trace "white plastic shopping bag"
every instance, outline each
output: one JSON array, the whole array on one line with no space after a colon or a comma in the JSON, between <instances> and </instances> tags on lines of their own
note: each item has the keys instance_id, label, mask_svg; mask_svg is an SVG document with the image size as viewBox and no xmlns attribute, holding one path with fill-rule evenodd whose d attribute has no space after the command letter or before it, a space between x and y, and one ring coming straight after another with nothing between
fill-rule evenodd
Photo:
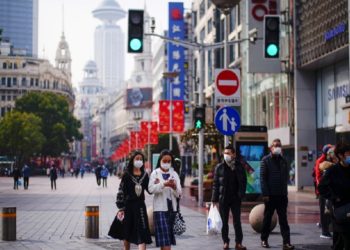
<instances>
[{"instance_id":1,"label":"white plastic shopping bag","mask_svg":"<svg viewBox=\"0 0 350 250\"><path fill-rule=\"evenodd\" d=\"M218 212L217 206L213 206L213 204L211 204L207 220L207 234L213 234L220 233L222 228L222 222L219 211Z\"/></svg>"}]
</instances>

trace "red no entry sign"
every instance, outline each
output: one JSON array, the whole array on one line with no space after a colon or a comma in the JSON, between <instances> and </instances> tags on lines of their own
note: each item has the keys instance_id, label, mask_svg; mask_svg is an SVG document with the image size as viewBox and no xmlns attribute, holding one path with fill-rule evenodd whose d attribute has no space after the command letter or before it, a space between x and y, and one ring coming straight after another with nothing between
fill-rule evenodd
<instances>
[{"instance_id":1,"label":"red no entry sign","mask_svg":"<svg viewBox=\"0 0 350 250\"><path fill-rule=\"evenodd\" d=\"M225 69L227 70L223 70L217 75L216 80L216 88L222 95L229 96L235 94L239 88L240 82L239 76L232 70Z\"/></svg>"}]
</instances>

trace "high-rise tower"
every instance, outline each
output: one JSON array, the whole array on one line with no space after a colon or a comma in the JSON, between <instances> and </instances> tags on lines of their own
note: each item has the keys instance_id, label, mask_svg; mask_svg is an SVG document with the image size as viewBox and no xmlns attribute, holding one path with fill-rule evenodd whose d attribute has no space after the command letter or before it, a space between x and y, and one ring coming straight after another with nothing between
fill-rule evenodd
<instances>
[{"instance_id":1,"label":"high-rise tower","mask_svg":"<svg viewBox=\"0 0 350 250\"><path fill-rule=\"evenodd\" d=\"M120 26L115 23L126 16L126 12L120 7L118 3L113 0L103 0L101 4L92 12L94 16L102 21L102 25L96 26L95 35L95 59L98 69L98 77L102 84L103 88L107 91L119 90L123 88L124 76L125 53L124 36Z\"/></svg>"},{"instance_id":2,"label":"high-rise tower","mask_svg":"<svg viewBox=\"0 0 350 250\"><path fill-rule=\"evenodd\" d=\"M38 0L0 0L0 28L4 30L2 35L4 39L9 39L14 48L19 49L26 49L26 56L32 56L37 57L38 51Z\"/></svg>"}]
</instances>

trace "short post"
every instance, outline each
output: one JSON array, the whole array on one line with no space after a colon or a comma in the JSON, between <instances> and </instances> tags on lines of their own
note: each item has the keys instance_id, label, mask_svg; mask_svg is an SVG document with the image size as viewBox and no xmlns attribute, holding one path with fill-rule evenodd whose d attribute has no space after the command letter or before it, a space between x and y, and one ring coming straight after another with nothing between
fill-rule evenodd
<instances>
[{"instance_id":1,"label":"short post","mask_svg":"<svg viewBox=\"0 0 350 250\"><path fill-rule=\"evenodd\" d=\"M92 238L96 239L99 238L99 207L97 206L86 206L85 209L85 237L88 238Z\"/></svg>"},{"instance_id":2,"label":"short post","mask_svg":"<svg viewBox=\"0 0 350 250\"><path fill-rule=\"evenodd\" d=\"M2 209L1 215L0 217L3 219L1 220L2 226L2 240L7 241L16 241L16 207L5 207L3 208Z\"/></svg>"}]
</instances>

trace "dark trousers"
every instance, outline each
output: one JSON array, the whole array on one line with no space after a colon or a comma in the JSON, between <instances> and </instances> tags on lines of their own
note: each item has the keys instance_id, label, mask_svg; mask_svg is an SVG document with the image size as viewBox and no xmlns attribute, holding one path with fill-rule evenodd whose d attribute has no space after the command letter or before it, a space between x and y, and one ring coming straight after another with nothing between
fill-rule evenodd
<instances>
[{"instance_id":1,"label":"dark trousers","mask_svg":"<svg viewBox=\"0 0 350 250\"><path fill-rule=\"evenodd\" d=\"M288 197L286 196L269 196L269 201L265 202L265 206L263 224L261 235L261 240L263 241L267 241L270 233L271 220L275 210L277 211L280 227L281 233L283 240L283 244L291 243L290 242L290 230L287 219L287 213Z\"/></svg>"},{"instance_id":2,"label":"dark trousers","mask_svg":"<svg viewBox=\"0 0 350 250\"><path fill-rule=\"evenodd\" d=\"M221 230L222 236L224 243L229 243L230 241L229 236L228 238L229 228L228 222L229 218L229 215L230 209L233 216L233 224L235 232L235 242L241 244L243 239L243 235L241 223L241 201L238 199L232 202L228 203L223 202L219 204L219 210L223 225Z\"/></svg>"},{"instance_id":3,"label":"dark trousers","mask_svg":"<svg viewBox=\"0 0 350 250\"><path fill-rule=\"evenodd\" d=\"M103 182L103 187L107 187L107 178L106 177L102 177L102 182L103 180L102 184Z\"/></svg>"},{"instance_id":4,"label":"dark trousers","mask_svg":"<svg viewBox=\"0 0 350 250\"><path fill-rule=\"evenodd\" d=\"M18 184L19 180L18 178L14 178L14 189L18 189L18 188L19 182Z\"/></svg>"},{"instance_id":5,"label":"dark trousers","mask_svg":"<svg viewBox=\"0 0 350 250\"><path fill-rule=\"evenodd\" d=\"M51 179L51 187L52 191L54 188L56 191L56 179Z\"/></svg>"},{"instance_id":6,"label":"dark trousers","mask_svg":"<svg viewBox=\"0 0 350 250\"><path fill-rule=\"evenodd\" d=\"M29 177L23 177L24 181L24 189L28 189L29 183Z\"/></svg>"},{"instance_id":7,"label":"dark trousers","mask_svg":"<svg viewBox=\"0 0 350 250\"><path fill-rule=\"evenodd\" d=\"M329 228L331 221L331 217L330 213L326 214L325 213L326 203L326 199L321 196L319 198L320 216L320 221L322 228L322 234L329 234Z\"/></svg>"},{"instance_id":8,"label":"dark trousers","mask_svg":"<svg viewBox=\"0 0 350 250\"><path fill-rule=\"evenodd\" d=\"M333 250L350 250L350 232L337 232L337 239L333 248Z\"/></svg>"}]
</instances>

